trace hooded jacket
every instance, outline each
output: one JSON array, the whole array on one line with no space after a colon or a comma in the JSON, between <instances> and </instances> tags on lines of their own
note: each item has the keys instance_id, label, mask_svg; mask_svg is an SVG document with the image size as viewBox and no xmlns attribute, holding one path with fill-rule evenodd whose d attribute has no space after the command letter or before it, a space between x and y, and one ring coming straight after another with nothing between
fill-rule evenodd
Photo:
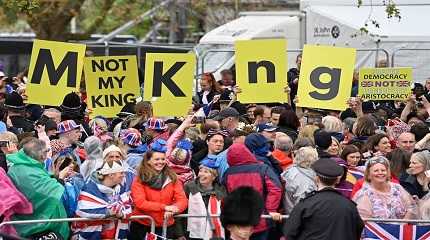
<instances>
[{"instance_id":1,"label":"hooded jacket","mask_svg":"<svg viewBox=\"0 0 430 240\"><path fill-rule=\"evenodd\" d=\"M254 154L257 160L261 161L270 167L278 176L282 173L282 169L279 164L279 162L274 159L270 154L270 146L268 140L263 135L256 133L252 133L245 138L245 144L248 149Z\"/></svg>"},{"instance_id":2,"label":"hooded jacket","mask_svg":"<svg viewBox=\"0 0 430 240\"><path fill-rule=\"evenodd\" d=\"M261 193L265 202L265 208L264 213L273 212L277 212L281 198L281 184L279 178L268 165L264 164L256 159L255 157L244 144L235 143L228 149L227 156L227 160L230 167L226 171L223 178L223 183L226 187L227 192L230 193L240 186L250 186L260 193ZM270 221L268 220L262 219L258 225L254 228L254 232L256 233L264 231L268 229L270 225Z\"/></svg>"},{"instance_id":3,"label":"hooded jacket","mask_svg":"<svg viewBox=\"0 0 430 240\"><path fill-rule=\"evenodd\" d=\"M102 166L103 162L102 152L103 152L100 139L94 136L90 136L85 140L84 145L87 155L86 160L82 163L80 167L80 171L85 180L87 180L96 169Z\"/></svg>"},{"instance_id":4,"label":"hooded jacket","mask_svg":"<svg viewBox=\"0 0 430 240\"><path fill-rule=\"evenodd\" d=\"M156 227L161 227L163 224L164 215L166 206L170 205L174 205L179 208L179 213L182 213L187 207L188 201L180 181L173 182L168 178L161 189L152 188L141 180L139 176L136 176L132 184L131 191L131 195L134 205L133 215L148 215L154 218ZM151 223L146 219L140 219L135 221L148 227ZM174 224L174 219L170 218L167 223L169 227Z\"/></svg>"},{"instance_id":5,"label":"hooded jacket","mask_svg":"<svg viewBox=\"0 0 430 240\"><path fill-rule=\"evenodd\" d=\"M22 149L18 153L7 155L7 160L11 165L8 172L8 175L20 192L24 194L27 199L32 203L33 209L33 215L15 215L14 220L31 220L42 219L63 218L67 218L66 212L61 201L64 191L64 187L44 169L44 165L38 161L26 155ZM68 239L69 233L69 226L67 222L63 222L59 223L46 223L22 225L16 225L16 229L20 236L27 237L34 234L46 231L54 231L60 234L64 239Z\"/></svg>"},{"instance_id":6,"label":"hooded jacket","mask_svg":"<svg viewBox=\"0 0 430 240\"><path fill-rule=\"evenodd\" d=\"M11 217L15 214L31 214L33 211L31 203L26 199L22 193L18 191L11 181L7 176L5 171L2 169L0 169L0 199L2 199L2 204L0 204L0 214L3 218L3 221L10 221ZM0 228L1 232L8 234L16 235L15 228L11 225L7 225Z\"/></svg>"},{"instance_id":7,"label":"hooded jacket","mask_svg":"<svg viewBox=\"0 0 430 240\"><path fill-rule=\"evenodd\" d=\"M287 169L281 176L285 183L285 199L284 206L286 214L290 214L294 206L298 204L300 200L305 199L306 195L313 191L318 190L314 180L316 175L312 169L303 168L295 164Z\"/></svg>"}]
</instances>

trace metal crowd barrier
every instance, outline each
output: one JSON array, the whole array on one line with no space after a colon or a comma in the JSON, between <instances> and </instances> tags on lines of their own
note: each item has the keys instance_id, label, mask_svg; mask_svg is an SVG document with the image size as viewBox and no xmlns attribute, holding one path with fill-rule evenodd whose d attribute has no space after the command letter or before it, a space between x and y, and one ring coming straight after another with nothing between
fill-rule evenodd
<instances>
[{"instance_id":1,"label":"metal crowd barrier","mask_svg":"<svg viewBox=\"0 0 430 240\"><path fill-rule=\"evenodd\" d=\"M175 215L174 218L202 218L215 217L219 218L221 216L219 215L200 215L182 214L177 214L179 215ZM167 233L167 225L168 219L164 219L162 229L162 236L165 240L166 239ZM269 215L261 215L261 218L266 219L270 219L273 218ZM281 219L285 219L289 217L288 215L281 215Z\"/></svg>"},{"instance_id":2,"label":"metal crowd barrier","mask_svg":"<svg viewBox=\"0 0 430 240\"><path fill-rule=\"evenodd\" d=\"M363 218L362 220L365 222L372 222L379 223L377 222L384 223L406 223L415 224L430 223L430 219L428 220L409 219L386 219L368 218Z\"/></svg>"},{"instance_id":3,"label":"metal crowd barrier","mask_svg":"<svg viewBox=\"0 0 430 240\"><path fill-rule=\"evenodd\" d=\"M15 225L30 224L45 223L66 222L87 222L104 220L108 220L115 221L120 220L122 219L114 218L106 218L102 219L90 218L61 218L59 219L49 219L31 220L9 221L7 221L0 223L0 230L3 226L10 225ZM126 219L126 220L145 219L149 219L151 222L151 232L155 234L155 223L154 219L150 216L146 215L135 215Z\"/></svg>"},{"instance_id":4,"label":"metal crowd barrier","mask_svg":"<svg viewBox=\"0 0 430 240\"><path fill-rule=\"evenodd\" d=\"M409 220L403 219L387 219L367 218L366 218L361 219L365 222L386 223L402 223L417 224L430 223L430 219L428 220L421 220L407 219ZM199 215L183 214L179 214L174 216L174 218L201 218L216 217L220 217L220 215ZM166 239L167 233L167 223L168 219L164 219L163 224L162 232L162 236L165 240ZM268 219L273 218L269 215L262 215L261 218ZM290 216L288 215L281 215L281 219L286 219Z\"/></svg>"}]
</instances>

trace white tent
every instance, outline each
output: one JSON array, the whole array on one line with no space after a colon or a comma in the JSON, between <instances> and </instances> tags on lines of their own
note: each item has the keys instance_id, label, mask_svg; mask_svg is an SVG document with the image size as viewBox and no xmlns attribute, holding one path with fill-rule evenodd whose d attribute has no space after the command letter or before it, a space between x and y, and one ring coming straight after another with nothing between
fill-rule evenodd
<instances>
[{"instance_id":1,"label":"white tent","mask_svg":"<svg viewBox=\"0 0 430 240\"><path fill-rule=\"evenodd\" d=\"M391 57L394 53L394 66L409 66L414 67L414 80L418 82L424 81L430 74L430 40L430 29L425 24L430 21L430 1L425 0L421 1L396 1L400 10L401 18L400 22L397 18L388 19L385 10L385 6L379 5L365 5L370 2L364 2L364 6L358 8L355 1L350 1L348 6L344 1L328 1L308 0L301 3L302 10L306 12L306 42L309 44L320 44L340 46L348 46L356 48L378 48L387 50ZM376 52L369 52L363 51L358 53L357 63L357 67L374 65L377 59L385 58L382 51ZM364 25L367 19L375 20L379 23L379 28L377 28L369 22L367 28L370 32L364 35L360 34L360 30ZM414 50L397 50L403 48ZM417 50L429 48L429 50ZM372 1L376 4L379 1Z\"/></svg>"}]
</instances>

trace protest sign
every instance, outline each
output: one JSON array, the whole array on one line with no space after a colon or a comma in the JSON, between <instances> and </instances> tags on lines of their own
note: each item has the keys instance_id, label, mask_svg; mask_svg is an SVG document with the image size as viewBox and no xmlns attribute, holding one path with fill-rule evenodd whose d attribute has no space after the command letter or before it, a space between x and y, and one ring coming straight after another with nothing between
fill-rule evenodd
<instances>
[{"instance_id":1,"label":"protest sign","mask_svg":"<svg viewBox=\"0 0 430 240\"><path fill-rule=\"evenodd\" d=\"M408 98L411 93L412 75L412 68L364 68L360 69L358 94L362 99L371 100L404 100Z\"/></svg>"},{"instance_id":2,"label":"protest sign","mask_svg":"<svg viewBox=\"0 0 430 240\"><path fill-rule=\"evenodd\" d=\"M28 98L27 103L46 105L59 106L62 102L65 95L71 92L77 91L77 87L81 79L81 77L86 46L82 44L67 43L41 40L34 40L33 45L29 69L28 81L26 91Z\"/></svg>"},{"instance_id":3,"label":"protest sign","mask_svg":"<svg viewBox=\"0 0 430 240\"><path fill-rule=\"evenodd\" d=\"M194 79L195 57L193 53L146 53L145 70L144 99L152 102L155 116L159 117L164 116L182 116L186 114L191 106L192 100L192 88Z\"/></svg>"},{"instance_id":4,"label":"protest sign","mask_svg":"<svg viewBox=\"0 0 430 240\"><path fill-rule=\"evenodd\" d=\"M238 96L238 100L242 103L257 103L284 102L288 102L288 95L284 92L284 88L287 84L287 41L283 39L278 39L274 40L255 40L235 41L236 59L236 79L237 85L241 88L241 92Z\"/></svg>"},{"instance_id":5,"label":"protest sign","mask_svg":"<svg viewBox=\"0 0 430 240\"><path fill-rule=\"evenodd\" d=\"M135 103L140 93L137 64L136 56L105 56L101 57L87 57L84 64L88 105L91 110L90 119L96 116L113 117L128 103Z\"/></svg>"},{"instance_id":6,"label":"protest sign","mask_svg":"<svg viewBox=\"0 0 430 240\"><path fill-rule=\"evenodd\" d=\"M298 88L298 97L299 101L297 106L303 107L327 109L340 110L344 110L348 107L346 103L350 95L351 91L354 66L356 54L356 50L351 48L344 48L324 46L304 45Z\"/></svg>"}]
</instances>

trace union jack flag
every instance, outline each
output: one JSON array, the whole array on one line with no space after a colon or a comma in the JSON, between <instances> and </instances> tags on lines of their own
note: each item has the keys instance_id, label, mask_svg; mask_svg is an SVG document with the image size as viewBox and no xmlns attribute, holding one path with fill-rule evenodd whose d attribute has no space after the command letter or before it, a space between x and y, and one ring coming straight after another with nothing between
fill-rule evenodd
<instances>
[{"instance_id":1,"label":"union jack flag","mask_svg":"<svg viewBox=\"0 0 430 240\"><path fill-rule=\"evenodd\" d=\"M371 222L366 222L365 227L363 233L363 240L374 240L378 239L387 240L425 240L430 239L430 225L424 225L400 224L377 223Z\"/></svg>"}]
</instances>

